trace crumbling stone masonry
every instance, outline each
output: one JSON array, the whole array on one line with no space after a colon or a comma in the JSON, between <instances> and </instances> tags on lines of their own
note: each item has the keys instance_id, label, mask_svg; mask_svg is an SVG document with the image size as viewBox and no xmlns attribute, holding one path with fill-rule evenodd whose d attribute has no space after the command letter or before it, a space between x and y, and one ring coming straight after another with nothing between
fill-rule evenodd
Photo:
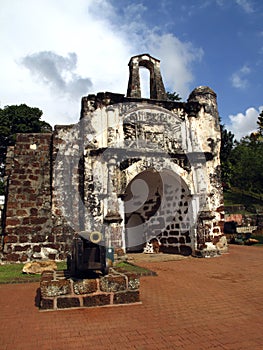
<instances>
[{"instance_id":1,"label":"crumbling stone masonry","mask_svg":"<svg viewBox=\"0 0 263 350\"><path fill-rule=\"evenodd\" d=\"M61 271L49 272L44 272L41 277L40 288L40 310L56 310L68 308L80 308L106 306L111 306L123 304L136 304L140 303L140 296L139 291L140 281L138 276L132 273L119 273L113 270L107 275L108 276L76 280L70 279L66 272Z\"/></svg>"},{"instance_id":2,"label":"crumbling stone masonry","mask_svg":"<svg viewBox=\"0 0 263 350\"><path fill-rule=\"evenodd\" d=\"M56 126L53 134L18 134L15 146L8 149L6 172L8 191L5 212L2 261L25 261L44 258L65 259L70 250L73 234L80 231L99 231L104 235L108 246L130 250L139 250L145 242L156 236L161 243L163 251L188 255L213 256L227 249L223 235L223 201L220 177L220 131L216 95L210 88L202 86L194 89L186 102L167 101L160 70L160 61L147 54L131 57L129 65L130 73L127 95L106 92L83 97L80 122L74 125ZM139 69L142 65L150 70L150 99L141 97Z\"/></svg>"}]
</instances>

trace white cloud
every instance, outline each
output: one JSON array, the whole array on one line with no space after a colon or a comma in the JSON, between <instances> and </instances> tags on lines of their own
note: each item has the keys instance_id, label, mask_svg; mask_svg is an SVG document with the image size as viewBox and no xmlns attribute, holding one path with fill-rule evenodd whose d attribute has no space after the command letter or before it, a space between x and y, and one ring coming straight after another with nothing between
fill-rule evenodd
<instances>
[{"instance_id":1,"label":"white cloud","mask_svg":"<svg viewBox=\"0 0 263 350\"><path fill-rule=\"evenodd\" d=\"M230 130L234 134L236 139L239 140L243 137L249 135L253 132L257 130L258 125L257 124L258 117L262 110L263 110L263 106L261 106L257 109L253 107L248 108L245 112L245 114L241 113L239 113L235 115L230 115L229 118L231 122L230 124L226 125L226 129Z\"/></svg>"},{"instance_id":2,"label":"white cloud","mask_svg":"<svg viewBox=\"0 0 263 350\"><path fill-rule=\"evenodd\" d=\"M236 72L232 74L231 79L232 86L239 89L244 89L248 87L249 83L246 77L250 74L251 70L247 65L244 65L243 67Z\"/></svg>"},{"instance_id":3,"label":"white cloud","mask_svg":"<svg viewBox=\"0 0 263 350\"><path fill-rule=\"evenodd\" d=\"M76 53L68 53L67 58L50 51L42 51L37 53L23 57L21 63L41 82L49 84L54 90L57 93L62 96L69 97L73 99L78 98L80 99L82 95L86 94L92 85L90 78L83 78L75 73L77 66L77 57Z\"/></svg>"},{"instance_id":4,"label":"white cloud","mask_svg":"<svg viewBox=\"0 0 263 350\"><path fill-rule=\"evenodd\" d=\"M133 46L134 54L141 53L148 53L161 60L161 71L166 89L170 91L176 91L183 99L187 98L190 92L190 86L194 79L192 71L192 66L194 62L199 62L202 58L204 53L202 49L194 46L191 42L186 42L182 41L173 34L164 32L158 27L149 27L143 20L143 14L147 9L144 5L139 6L129 5L124 12L124 17L117 20L118 29L122 31L126 42L132 42Z\"/></svg>"},{"instance_id":5,"label":"white cloud","mask_svg":"<svg viewBox=\"0 0 263 350\"><path fill-rule=\"evenodd\" d=\"M254 11L253 7L251 2L247 0L236 0L236 3L247 13L253 13Z\"/></svg>"},{"instance_id":6,"label":"white cloud","mask_svg":"<svg viewBox=\"0 0 263 350\"><path fill-rule=\"evenodd\" d=\"M161 60L161 70L168 89L178 91L182 97L186 98L193 80L192 67L193 63L201 59L203 53L201 49L194 47L192 43L180 41L175 35L164 32L162 28L149 27L144 21L143 14L147 9L144 5L135 6L132 4L123 9L123 15L119 14L109 0L77 0L73 1L63 0L11 0L2 0L0 16L0 39L1 43L0 72L1 79L0 92L0 106L23 103L43 109L45 120L53 125L77 122L79 115L81 94L96 93L102 91L108 91L126 93L129 72L127 65L131 56L147 52Z\"/></svg>"},{"instance_id":7,"label":"white cloud","mask_svg":"<svg viewBox=\"0 0 263 350\"><path fill-rule=\"evenodd\" d=\"M181 42L178 38L171 34L165 34L161 35L153 33L148 38L147 48L150 52L161 60L161 70L163 74L164 82L168 91L176 91L184 99L188 97L190 85L194 78L191 70L191 66L193 62L201 60L204 50L196 48L189 42Z\"/></svg>"}]
</instances>

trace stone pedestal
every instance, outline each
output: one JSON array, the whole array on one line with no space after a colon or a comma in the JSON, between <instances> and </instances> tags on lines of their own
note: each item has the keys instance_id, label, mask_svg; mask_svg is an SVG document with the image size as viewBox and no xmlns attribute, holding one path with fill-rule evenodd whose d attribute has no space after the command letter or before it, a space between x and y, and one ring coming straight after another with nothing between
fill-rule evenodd
<instances>
[{"instance_id":1,"label":"stone pedestal","mask_svg":"<svg viewBox=\"0 0 263 350\"><path fill-rule=\"evenodd\" d=\"M40 283L40 310L54 310L74 308L79 308L109 306L113 306L121 304L136 304L140 303L139 287L140 283L138 276L133 273L119 273L111 269L110 274L96 278L82 279L71 278L66 271L43 272Z\"/></svg>"}]
</instances>

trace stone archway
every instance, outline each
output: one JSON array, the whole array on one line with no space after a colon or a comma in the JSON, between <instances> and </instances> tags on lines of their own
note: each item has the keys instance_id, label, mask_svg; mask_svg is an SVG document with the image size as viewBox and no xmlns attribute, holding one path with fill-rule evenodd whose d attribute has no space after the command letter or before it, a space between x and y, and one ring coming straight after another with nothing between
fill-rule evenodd
<instances>
[{"instance_id":1,"label":"stone archway","mask_svg":"<svg viewBox=\"0 0 263 350\"><path fill-rule=\"evenodd\" d=\"M158 210L160 205L161 195L158 191L162 191L162 183L160 175L153 169L149 169L139 173L131 180L126 189L124 202L125 214L125 221L126 247L127 251L140 251L147 240L149 235L147 222Z\"/></svg>"},{"instance_id":2,"label":"stone archway","mask_svg":"<svg viewBox=\"0 0 263 350\"><path fill-rule=\"evenodd\" d=\"M147 169L137 174L129 183L127 187L124 200L126 247L127 251L140 251L145 243L151 239L157 237L160 241L162 245L162 251L170 253L176 253L186 255L190 255L194 247L194 226L192 220L193 216L192 211L192 200L189 189L183 179L177 174L170 170L165 169L158 172L154 169Z\"/></svg>"}]
</instances>

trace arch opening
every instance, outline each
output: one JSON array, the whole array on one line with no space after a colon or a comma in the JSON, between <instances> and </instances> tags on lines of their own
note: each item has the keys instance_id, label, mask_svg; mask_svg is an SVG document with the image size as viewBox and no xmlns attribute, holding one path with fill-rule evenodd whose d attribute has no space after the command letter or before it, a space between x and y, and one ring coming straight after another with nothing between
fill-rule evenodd
<instances>
[{"instance_id":1,"label":"arch opening","mask_svg":"<svg viewBox=\"0 0 263 350\"><path fill-rule=\"evenodd\" d=\"M139 67L140 83L141 91L141 97L144 98L151 98L150 95L150 75L151 77L150 71L149 69L143 66L141 67Z\"/></svg>"},{"instance_id":2,"label":"arch opening","mask_svg":"<svg viewBox=\"0 0 263 350\"><path fill-rule=\"evenodd\" d=\"M141 252L146 242L154 238L158 239L161 245L160 250L166 253L174 253L188 255L192 253L194 241L194 233L192 221L192 209L190 192L184 181L176 174L171 171L165 170L158 172L153 169L149 169L140 173L131 180L126 189L126 194L124 202L125 212L125 222L126 250L129 252Z\"/></svg>"}]
</instances>

